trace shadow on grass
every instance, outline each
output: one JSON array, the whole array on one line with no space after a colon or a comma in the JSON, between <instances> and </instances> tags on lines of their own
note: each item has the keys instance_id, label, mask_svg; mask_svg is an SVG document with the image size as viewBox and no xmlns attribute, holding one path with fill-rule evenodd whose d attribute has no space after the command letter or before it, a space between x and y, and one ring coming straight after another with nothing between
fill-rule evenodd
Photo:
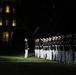
<instances>
[{"instance_id":1,"label":"shadow on grass","mask_svg":"<svg viewBox=\"0 0 76 75\"><path fill-rule=\"evenodd\" d=\"M27 56L30 57L34 57L35 56L34 53L31 53Z\"/></svg>"}]
</instances>

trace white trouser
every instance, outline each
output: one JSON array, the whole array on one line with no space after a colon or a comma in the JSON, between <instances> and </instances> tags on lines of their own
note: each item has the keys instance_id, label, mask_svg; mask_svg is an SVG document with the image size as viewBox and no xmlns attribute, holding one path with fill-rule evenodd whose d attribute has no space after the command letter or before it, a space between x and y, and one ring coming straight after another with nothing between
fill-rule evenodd
<instances>
[{"instance_id":1,"label":"white trouser","mask_svg":"<svg viewBox=\"0 0 76 75\"><path fill-rule=\"evenodd\" d=\"M56 60L59 61L59 51L57 51L56 54Z\"/></svg>"},{"instance_id":2,"label":"white trouser","mask_svg":"<svg viewBox=\"0 0 76 75\"><path fill-rule=\"evenodd\" d=\"M25 58L29 57L28 56L28 51L29 50L25 49Z\"/></svg>"},{"instance_id":3,"label":"white trouser","mask_svg":"<svg viewBox=\"0 0 76 75\"><path fill-rule=\"evenodd\" d=\"M76 65L76 51L74 51L74 62Z\"/></svg>"},{"instance_id":4,"label":"white trouser","mask_svg":"<svg viewBox=\"0 0 76 75\"><path fill-rule=\"evenodd\" d=\"M58 61L61 61L61 50L60 49L58 53L59 57L58 55Z\"/></svg>"},{"instance_id":5,"label":"white trouser","mask_svg":"<svg viewBox=\"0 0 76 75\"><path fill-rule=\"evenodd\" d=\"M70 61L69 62L70 56L69 58L70 54L69 56L69 51L66 51L66 62L69 63Z\"/></svg>"},{"instance_id":6,"label":"white trouser","mask_svg":"<svg viewBox=\"0 0 76 75\"><path fill-rule=\"evenodd\" d=\"M58 52L57 45L55 45L56 48L55 53L55 57L56 55L55 60L57 61L58 56Z\"/></svg>"},{"instance_id":7,"label":"white trouser","mask_svg":"<svg viewBox=\"0 0 76 75\"><path fill-rule=\"evenodd\" d=\"M56 61L58 61L58 50L56 50Z\"/></svg>"},{"instance_id":8,"label":"white trouser","mask_svg":"<svg viewBox=\"0 0 76 75\"><path fill-rule=\"evenodd\" d=\"M41 58L43 58L43 49L41 49Z\"/></svg>"},{"instance_id":9,"label":"white trouser","mask_svg":"<svg viewBox=\"0 0 76 75\"><path fill-rule=\"evenodd\" d=\"M73 63L73 50L71 50L69 51L70 57L70 63Z\"/></svg>"},{"instance_id":10,"label":"white trouser","mask_svg":"<svg viewBox=\"0 0 76 75\"><path fill-rule=\"evenodd\" d=\"M48 54L47 56L49 60L52 60L52 50L50 50L49 49Z\"/></svg>"},{"instance_id":11,"label":"white trouser","mask_svg":"<svg viewBox=\"0 0 76 75\"><path fill-rule=\"evenodd\" d=\"M57 51L53 50L53 60L57 59L56 58L56 52Z\"/></svg>"},{"instance_id":12,"label":"white trouser","mask_svg":"<svg viewBox=\"0 0 76 75\"><path fill-rule=\"evenodd\" d=\"M47 58L47 50L43 50L43 58Z\"/></svg>"},{"instance_id":13,"label":"white trouser","mask_svg":"<svg viewBox=\"0 0 76 75\"><path fill-rule=\"evenodd\" d=\"M51 58L50 57L50 50L47 50L47 59Z\"/></svg>"},{"instance_id":14,"label":"white trouser","mask_svg":"<svg viewBox=\"0 0 76 75\"><path fill-rule=\"evenodd\" d=\"M44 49L40 49L39 52L39 56L41 59L42 55L42 50Z\"/></svg>"},{"instance_id":15,"label":"white trouser","mask_svg":"<svg viewBox=\"0 0 76 75\"><path fill-rule=\"evenodd\" d=\"M39 57L39 49L37 49L37 57Z\"/></svg>"},{"instance_id":16,"label":"white trouser","mask_svg":"<svg viewBox=\"0 0 76 75\"><path fill-rule=\"evenodd\" d=\"M65 50L63 50L62 52L61 50L62 60L61 58L62 62L65 62L65 58L66 54L65 55Z\"/></svg>"},{"instance_id":17,"label":"white trouser","mask_svg":"<svg viewBox=\"0 0 76 75\"><path fill-rule=\"evenodd\" d=\"M35 55L37 58L37 49L33 50L35 51Z\"/></svg>"}]
</instances>

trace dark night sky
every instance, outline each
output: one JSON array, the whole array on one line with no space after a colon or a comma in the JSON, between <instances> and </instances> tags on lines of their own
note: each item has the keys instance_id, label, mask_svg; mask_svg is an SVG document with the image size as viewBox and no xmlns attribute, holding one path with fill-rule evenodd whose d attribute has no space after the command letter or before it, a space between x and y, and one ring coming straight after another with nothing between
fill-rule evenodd
<instances>
[{"instance_id":1,"label":"dark night sky","mask_svg":"<svg viewBox=\"0 0 76 75\"><path fill-rule=\"evenodd\" d=\"M67 1L62 0L64 1L58 0L40 0L42 1L38 0L23 0L19 3L21 4L20 7L19 11L20 13L19 12L20 17L26 28L28 35L30 35L30 37L38 26L39 26L39 28L35 35L33 36L37 35L35 36L43 36L41 37L47 36L61 34L66 34L75 32L75 29L74 29L76 22L75 16L76 16L75 14L76 12L75 10L76 6L75 2L69 0Z\"/></svg>"}]
</instances>

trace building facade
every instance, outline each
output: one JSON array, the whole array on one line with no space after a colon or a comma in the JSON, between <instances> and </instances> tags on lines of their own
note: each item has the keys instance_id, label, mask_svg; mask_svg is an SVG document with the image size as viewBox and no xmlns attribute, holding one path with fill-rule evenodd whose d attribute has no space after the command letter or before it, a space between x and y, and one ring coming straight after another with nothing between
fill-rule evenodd
<instances>
[{"instance_id":1,"label":"building facade","mask_svg":"<svg viewBox=\"0 0 76 75\"><path fill-rule=\"evenodd\" d=\"M11 43L13 34L15 29L17 29L17 23L16 10L16 2L12 1L2 1L4 0L0 1L0 42L7 43L5 44L10 44Z\"/></svg>"},{"instance_id":2,"label":"building facade","mask_svg":"<svg viewBox=\"0 0 76 75\"><path fill-rule=\"evenodd\" d=\"M20 40L19 42L20 38L22 41L21 36L20 34L24 35L20 32L25 30L23 26L20 25L22 25L20 20L18 12L20 11L18 10L20 5L19 2L19 0L0 0L0 51L1 49L0 54L1 52L5 53L3 52L7 53L6 52L8 53L11 46L11 49L14 48L16 50L14 47L19 47L20 49ZM16 46L13 46L15 43ZM13 45L13 40L14 42L14 43ZM11 52L13 50L9 51ZM24 38L24 36L22 37ZM24 39L22 40L24 41Z\"/></svg>"}]
</instances>

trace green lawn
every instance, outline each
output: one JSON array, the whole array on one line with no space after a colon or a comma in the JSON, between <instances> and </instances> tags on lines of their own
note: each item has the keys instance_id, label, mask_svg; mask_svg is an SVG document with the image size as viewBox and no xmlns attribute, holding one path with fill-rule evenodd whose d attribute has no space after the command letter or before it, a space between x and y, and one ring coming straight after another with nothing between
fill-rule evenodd
<instances>
[{"instance_id":1,"label":"green lawn","mask_svg":"<svg viewBox=\"0 0 76 75\"><path fill-rule=\"evenodd\" d=\"M76 67L76 65L74 64L61 63L57 62L58 61L53 61L45 59L35 57L33 53L30 53L28 57L29 58L24 58L24 56L23 55L13 56L0 56L0 62L29 62L32 63L32 62L36 63L34 62L39 63L50 63L55 66L61 66L68 67L66 66L71 67ZM56 63L56 64L55 65L55 63Z\"/></svg>"},{"instance_id":2,"label":"green lawn","mask_svg":"<svg viewBox=\"0 0 76 75\"><path fill-rule=\"evenodd\" d=\"M34 58L34 54L29 54L29 57L28 58L24 58L22 55L16 56L0 56L0 62L1 60L0 65L0 75L45 75L43 74L47 75L58 74L58 75L62 73L62 74L66 75L65 74L71 73L69 74L74 75L73 73L76 73L76 65L72 64L60 63L55 62L57 61L52 61L48 60L35 57ZM13 62L14 61L16 62Z\"/></svg>"},{"instance_id":3,"label":"green lawn","mask_svg":"<svg viewBox=\"0 0 76 75\"><path fill-rule=\"evenodd\" d=\"M20 56L0 56L0 61L20 61L20 62L51 62L50 60L46 60L46 59L38 58L34 56L32 53L31 54L29 54L28 58L24 58L25 57L20 55ZM53 62L53 61L52 62Z\"/></svg>"},{"instance_id":4,"label":"green lawn","mask_svg":"<svg viewBox=\"0 0 76 75\"><path fill-rule=\"evenodd\" d=\"M18 61L31 62L49 62L51 61L47 60L35 57L29 57L27 58L15 56L0 56L0 61Z\"/></svg>"}]
</instances>

